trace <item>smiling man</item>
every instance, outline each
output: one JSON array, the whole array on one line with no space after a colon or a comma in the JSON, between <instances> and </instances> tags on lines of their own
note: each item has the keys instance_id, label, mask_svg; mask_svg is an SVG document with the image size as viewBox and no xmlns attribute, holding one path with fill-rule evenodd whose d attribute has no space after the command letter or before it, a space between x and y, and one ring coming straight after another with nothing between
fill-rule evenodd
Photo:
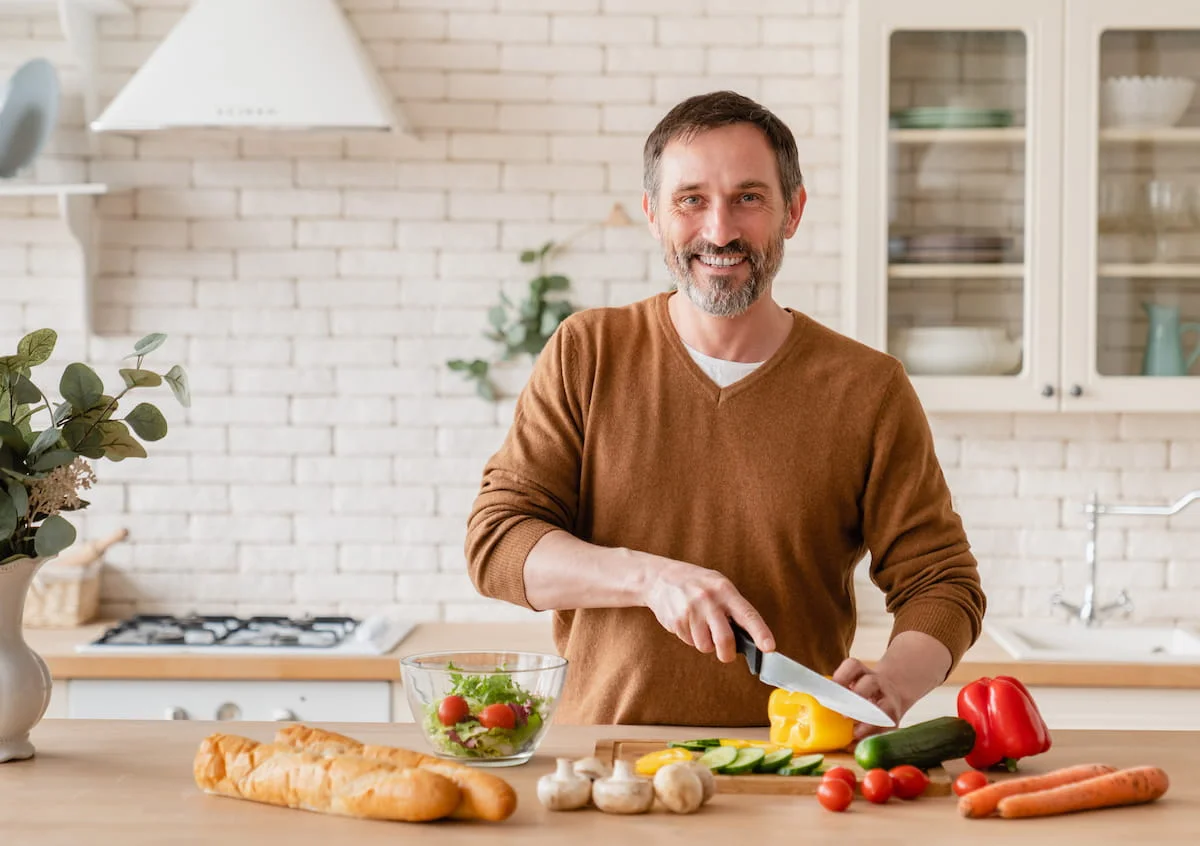
<instances>
[{"instance_id":1,"label":"smiling man","mask_svg":"<svg viewBox=\"0 0 1200 846\"><path fill-rule=\"evenodd\" d=\"M645 141L643 209L677 289L625 307L588 309L566 319L538 359L503 446L488 462L468 526L466 549L471 577L480 593L538 610L552 610L556 647L571 663L556 719L568 723L630 723L729 726L765 726L770 689L751 675L735 651L729 619L737 621L765 651L778 650L860 693L897 719L945 677L979 633L985 605L973 556L940 469L924 412L899 362L774 301L772 287L787 241L799 226L806 200L793 133L771 112L739 94L718 92L687 99L669 112ZM849 655L856 621L852 571L869 552L872 580L884 593L895 624L887 652L871 670Z\"/></svg>"}]
</instances>

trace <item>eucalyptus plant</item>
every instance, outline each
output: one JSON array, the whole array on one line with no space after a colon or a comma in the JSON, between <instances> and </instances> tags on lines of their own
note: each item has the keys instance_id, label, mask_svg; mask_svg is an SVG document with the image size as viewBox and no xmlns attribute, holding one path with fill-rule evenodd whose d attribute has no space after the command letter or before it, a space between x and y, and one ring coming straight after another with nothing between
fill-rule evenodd
<instances>
[{"instance_id":1,"label":"eucalyptus plant","mask_svg":"<svg viewBox=\"0 0 1200 846\"><path fill-rule=\"evenodd\" d=\"M163 375L142 366L144 357L161 346L168 336L156 332L143 337L123 360L133 359L132 366L118 369L125 388L109 396L100 377L84 363L71 363L65 368L58 385L62 402L54 402L32 379L32 369L50 359L57 341L57 332L43 328L21 338L15 355L0 356L0 565L20 558L53 556L75 542L76 529L61 513L84 509L90 504L79 496L96 481L89 461L148 457L140 439L150 442L162 439L169 429L160 409L147 401L137 404L121 417L116 416L121 400L132 390L153 388L166 384L183 407L190 406L188 377L178 364Z\"/></svg>"}]
</instances>

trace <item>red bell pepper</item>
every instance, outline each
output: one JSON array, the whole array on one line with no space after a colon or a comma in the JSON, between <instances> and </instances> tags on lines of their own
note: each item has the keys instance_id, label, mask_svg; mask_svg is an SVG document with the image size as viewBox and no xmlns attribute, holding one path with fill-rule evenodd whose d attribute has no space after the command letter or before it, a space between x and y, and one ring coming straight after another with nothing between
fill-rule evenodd
<instances>
[{"instance_id":1,"label":"red bell pepper","mask_svg":"<svg viewBox=\"0 0 1200 846\"><path fill-rule=\"evenodd\" d=\"M998 676L993 679L982 678L963 687L957 697L957 715L972 725L976 732L976 745L965 758L967 764L977 770L984 770L1002 764L1010 771L1016 771L1018 759L1042 753L1050 749L1051 741L1049 731L1029 692L1021 682L1011 676Z\"/></svg>"}]
</instances>

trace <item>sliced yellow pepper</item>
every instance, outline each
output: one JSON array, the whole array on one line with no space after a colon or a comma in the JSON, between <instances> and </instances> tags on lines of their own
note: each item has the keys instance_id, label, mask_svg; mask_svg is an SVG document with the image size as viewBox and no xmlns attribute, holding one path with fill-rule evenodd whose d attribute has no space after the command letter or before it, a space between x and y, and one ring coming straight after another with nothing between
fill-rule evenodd
<instances>
[{"instance_id":1,"label":"sliced yellow pepper","mask_svg":"<svg viewBox=\"0 0 1200 846\"><path fill-rule=\"evenodd\" d=\"M772 743L790 748L797 753L829 752L844 749L853 742L854 720L824 707L808 694L775 689L770 696L768 706L770 726L769 738Z\"/></svg>"},{"instance_id":2,"label":"sliced yellow pepper","mask_svg":"<svg viewBox=\"0 0 1200 846\"><path fill-rule=\"evenodd\" d=\"M639 775L652 776L660 769L670 763L692 760L693 756L689 750L681 748L668 748L646 754L638 759L635 764L635 770Z\"/></svg>"},{"instance_id":3,"label":"sliced yellow pepper","mask_svg":"<svg viewBox=\"0 0 1200 846\"><path fill-rule=\"evenodd\" d=\"M733 738L719 738L720 746L728 746L736 748L758 747L763 748L768 751L772 751L780 747L778 745L769 741L739 739Z\"/></svg>"}]
</instances>

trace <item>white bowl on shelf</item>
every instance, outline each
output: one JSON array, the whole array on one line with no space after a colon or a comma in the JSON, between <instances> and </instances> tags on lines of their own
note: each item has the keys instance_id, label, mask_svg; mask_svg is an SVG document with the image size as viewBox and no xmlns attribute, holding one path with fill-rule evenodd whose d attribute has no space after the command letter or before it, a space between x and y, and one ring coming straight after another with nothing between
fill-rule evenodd
<instances>
[{"instance_id":1,"label":"white bowl on shelf","mask_svg":"<svg viewBox=\"0 0 1200 846\"><path fill-rule=\"evenodd\" d=\"M889 352L900 360L910 375L1006 375L1020 371L1022 360L1022 345L1020 339L1011 338L1003 328L994 327L957 325L898 328L891 333Z\"/></svg>"},{"instance_id":2,"label":"white bowl on shelf","mask_svg":"<svg viewBox=\"0 0 1200 846\"><path fill-rule=\"evenodd\" d=\"M1175 126L1186 112L1194 94L1196 86L1195 80L1183 77L1141 76L1116 76L1104 79L1101 89L1102 124L1109 127L1134 128L1161 128Z\"/></svg>"}]
</instances>

